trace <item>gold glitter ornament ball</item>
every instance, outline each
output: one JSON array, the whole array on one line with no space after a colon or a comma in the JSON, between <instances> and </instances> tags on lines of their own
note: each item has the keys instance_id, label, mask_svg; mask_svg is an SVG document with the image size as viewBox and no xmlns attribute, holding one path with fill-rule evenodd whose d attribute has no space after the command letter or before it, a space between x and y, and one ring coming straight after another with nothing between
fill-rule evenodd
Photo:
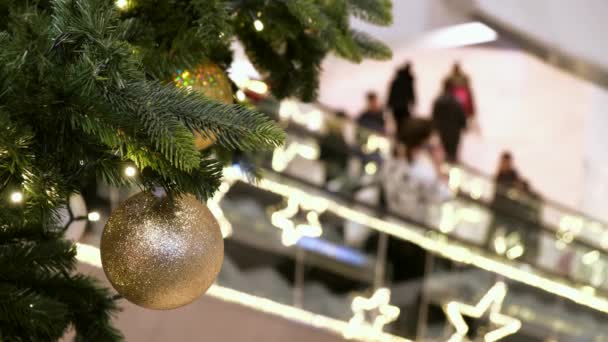
<instances>
[{"instance_id":1,"label":"gold glitter ornament ball","mask_svg":"<svg viewBox=\"0 0 608 342\"><path fill-rule=\"evenodd\" d=\"M100 250L104 272L116 291L135 304L150 309L166 310L176 308L190 303L206 292L218 275L223 261L223 239L219 225L209 209L193 196L187 195L176 198L160 197L149 192L142 192L126 200L120 207L113 211L103 231Z\"/></svg>"},{"instance_id":2,"label":"gold glitter ornament ball","mask_svg":"<svg viewBox=\"0 0 608 342\"><path fill-rule=\"evenodd\" d=\"M205 63L199 65L195 70L178 70L173 79L176 86L181 88L185 88L191 91L199 92L205 96L216 101L228 104L233 103L233 98L232 87L229 78L222 68L213 63ZM196 146L199 150L203 150L214 144L216 139L213 135L209 136L203 135L197 132L195 135L195 142Z\"/></svg>"},{"instance_id":3,"label":"gold glitter ornament ball","mask_svg":"<svg viewBox=\"0 0 608 342\"><path fill-rule=\"evenodd\" d=\"M179 69L174 76L174 82L178 87L201 93L205 96L216 101L228 104L233 103L233 95L230 81L224 70L214 63L206 63L198 65L194 70L187 70Z\"/></svg>"}]
</instances>

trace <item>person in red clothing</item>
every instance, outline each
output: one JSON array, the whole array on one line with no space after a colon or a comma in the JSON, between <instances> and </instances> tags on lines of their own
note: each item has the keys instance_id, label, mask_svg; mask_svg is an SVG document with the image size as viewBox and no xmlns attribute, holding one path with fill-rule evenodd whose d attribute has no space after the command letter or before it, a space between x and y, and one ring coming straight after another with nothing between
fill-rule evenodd
<instances>
[{"instance_id":1,"label":"person in red clothing","mask_svg":"<svg viewBox=\"0 0 608 342\"><path fill-rule=\"evenodd\" d=\"M468 121L472 121L475 116L475 103L468 75L464 73L459 63L457 62L453 64L452 72L447 76L446 82L449 82L452 86L451 94L458 100L458 102L462 105Z\"/></svg>"}]
</instances>

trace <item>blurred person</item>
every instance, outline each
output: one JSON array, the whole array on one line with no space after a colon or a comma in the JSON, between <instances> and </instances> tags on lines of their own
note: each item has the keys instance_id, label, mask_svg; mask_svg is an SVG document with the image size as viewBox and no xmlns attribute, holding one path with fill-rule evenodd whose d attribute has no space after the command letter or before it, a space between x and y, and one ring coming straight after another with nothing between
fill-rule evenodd
<instances>
[{"instance_id":1,"label":"blurred person","mask_svg":"<svg viewBox=\"0 0 608 342\"><path fill-rule=\"evenodd\" d=\"M432 123L425 119L412 119L401 133L401 144L397 144L393 157L386 161L382 176L383 187L388 209L393 213L409 217L423 222L427 221L431 207L439 204L450 197L449 189L440 176L439 163L436 159L438 155L434 150L438 148L431 143L433 128Z\"/></svg>"},{"instance_id":2,"label":"blurred person","mask_svg":"<svg viewBox=\"0 0 608 342\"><path fill-rule=\"evenodd\" d=\"M455 62L451 72L447 77L446 82L450 82L452 86L451 91L452 95L456 98L463 108L467 119L472 119L475 115L475 105L474 98L470 84L469 76L463 72L459 62Z\"/></svg>"},{"instance_id":3,"label":"blurred person","mask_svg":"<svg viewBox=\"0 0 608 342\"><path fill-rule=\"evenodd\" d=\"M385 160L380 177L386 204L389 213L423 223L429 223L432 215L442 202L450 198L450 194L447 184L441 180L437 159L440 155L435 151L441 148L433 145L432 139L433 127L431 121L426 119L412 118L400 133L398 141L395 145L392 156ZM419 281L425 274L425 263L428 252L413 243L397 238L389 236L387 245L386 256L387 260L386 273L387 281L394 286L405 286ZM406 297L400 297L398 305L404 313L411 312L411 315L404 314L392 327L403 335L413 335L416 331L416 318L417 310L421 302L421 293L419 289L414 287ZM375 235L369 239L366 247L367 251L377 251L379 236Z\"/></svg>"},{"instance_id":4,"label":"blurred person","mask_svg":"<svg viewBox=\"0 0 608 342\"><path fill-rule=\"evenodd\" d=\"M462 132L466 126L466 119L463 107L453 94L453 85L451 81L445 81L442 93L435 101L433 107L432 117L435 127L437 128L441 143L445 152L446 160L451 163L456 163L458 160L458 151Z\"/></svg>"},{"instance_id":5,"label":"blurred person","mask_svg":"<svg viewBox=\"0 0 608 342\"><path fill-rule=\"evenodd\" d=\"M364 128L378 132L383 133L385 132L385 128L384 111L379 101L376 93L371 91L366 94L366 106L363 112L357 119L358 124Z\"/></svg>"},{"instance_id":6,"label":"blurred person","mask_svg":"<svg viewBox=\"0 0 608 342\"><path fill-rule=\"evenodd\" d=\"M332 180L341 180L339 179L346 177L346 171L349 159L349 154L350 148L345 140L343 129L343 123L346 122L346 114L342 111L338 111L335 116L336 120L327 120L327 132L320 140L320 155L319 159L324 162L326 173L326 182L328 186Z\"/></svg>"},{"instance_id":7,"label":"blurred person","mask_svg":"<svg viewBox=\"0 0 608 342\"><path fill-rule=\"evenodd\" d=\"M406 122L411 118L413 108L416 102L416 98L414 86L415 77L413 76L411 63L407 62L403 67L398 70L390 85L389 96L387 106L392 112L397 130L401 129Z\"/></svg>"},{"instance_id":8,"label":"blurred person","mask_svg":"<svg viewBox=\"0 0 608 342\"><path fill-rule=\"evenodd\" d=\"M518 184L517 183L522 181L517 170L515 169L511 152L506 151L501 154L496 175L495 180L498 186L507 187L512 187ZM520 185L523 187L523 184Z\"/></svg>"},{"instance_id":9,"label":"blurred person","mask_svg":"<svg viewBox=\"0 0 608 342\"><path fill-rule=\"evenodd\" d=\"M507 150L501 154L495 179L496 185L496 190L491 206L494 212L493 220L490 226L491 231L489 235L494 238L487 242L492 246L493 241L496 237L497 233L508 235L516 234L524 247L524 251L521 257L522 258L533 262L538 253L540 217L542 202L542 198L532 189L527 181L522 177L515 167L512 154Z\"/></svg>"}]
</instances>

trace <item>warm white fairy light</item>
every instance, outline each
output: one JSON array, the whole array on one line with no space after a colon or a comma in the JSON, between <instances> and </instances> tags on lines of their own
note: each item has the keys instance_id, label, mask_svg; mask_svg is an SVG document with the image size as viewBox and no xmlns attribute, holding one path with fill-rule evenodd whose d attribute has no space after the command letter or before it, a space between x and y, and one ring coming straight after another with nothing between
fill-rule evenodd
<instances>
[{"instance_id":1,"label":"warm white fairy light","mask_svg":"<svg viewBox=\"0 0 608 342\"><path fill-rule=\"evenodd\" d=\"M256 31L260 32L264 30L264 25L262 21L258 19L256 19L253 24Z\"/></svg>"},{"instance_id":2,"label":"warm white fairy light","mask_svg":"<svg viewBox=\"0 0 608 342\"><path fill-rule=\"evenodd\" d=\"M369 175L374 175L377 173L378 169L377 164L374 162L369 162L365 164L364 169L365 173Z\"/></svg>"},{"instance_id":3,"label":"warm white fairy light","mask_svg":"<svg viewBox=\"0 0 608 342\"><path fill-rule=\"evenodd\" d=\"M116 0L115 3L116 7L120 9L120 10L124 10L128 8L129 4L129 0Z\"/></svg>"},{"instance_id":4,"label":"warm white fairy light","mask_svg":"<svg viewBox=\"0 0 608 342\"><path fill-rule=\"evenodd\" d=\"M87 216L88 220L92 222L96 222L100 220L100 213L96 211L91 211L93 212L89 212Z\"/></svg>"},{"instance_id":5,"label":"warm white fairy light","mask_svg":"<svg viewBox=\"0 0 608 342\"><path fill-rule=\"evenodd\" d=\"M131 166L126 166L124 170L124 174L128 177L134 177L137 173L137 169L135 167Z\"/></svg>"},{"instance_id":6,"label":"warm white fairy light","mask_svg":"<svg viewBox=\"0 0 608 342\"><path fill-rule=\"evenodd\" d=\"M23 200L23 196L22 192L18 191L15 191L10 194L10 198L11 202L16 203L21 203Z\"/></svg>"},{"instance_id":7,"label":"warm white fairy light","mask_svg":"<svg viewBox=\"0 0 608 342\"><path fill-rule=\"evenodd\" d=\"M242 102L246 100L246 94L241 90L237 90L236 95L237 100L240 102Z\"/></svg>"},{"instance_id":8,"label":"warm white fairy light","mask_svg":"<svg viewBox=\"0 0 608 342\"><path fill-rule=\"evenodd\" d=\"M487 314L490 322L497 328L486 333L484 336L484 342L493 342L515 333L521 328L521 321L500 313L507 290L505 283L499 281L489 290L475 306L465 304L453 301L447 304L444 308L448 321L452 324L456 331L448 340L450 342L458 342L463 341L468 332L469 328L463 317L466 316L478 319Z\"/></svg>"}]
</instances>

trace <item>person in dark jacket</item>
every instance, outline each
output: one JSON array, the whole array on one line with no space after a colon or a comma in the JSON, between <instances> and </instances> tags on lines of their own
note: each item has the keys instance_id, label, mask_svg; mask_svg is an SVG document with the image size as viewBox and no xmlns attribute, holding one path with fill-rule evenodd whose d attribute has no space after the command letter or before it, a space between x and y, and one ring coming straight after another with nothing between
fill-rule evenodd
<instances>
[{"instance_id":1,"label":"person in dark jacket","mask_svg":"<svg viewBox=\"0 0 608 342\"><path fill-rule=\"evenodd\" d=\"M514 187L517 183L521 181L519 174L515 168L513 162L512 154L508 151L504 151L501 155L497 172L495 178L497 185L498 186L506 188Z\"/></svg>"},{"instance_id":2,"label":"person in dark jacket","mask_svg":"<svg viewBox=\"0 0 608 342\"><path fill-rule=\"evenodd\" d=\"M336 114L336 119L328 121L327 124L328 131L320 140L320 155L319 159L325 163L326 167L326 180L330 181L345 175L349 158L349 147L344 138L342 127L342 123L348 116L342 111L338 111Z\"/></svg>"},{"instance_id":3,"label":"person in dark jacket","mask_svg":"<svg viewBox=\"0 0 608 342\"><path fill-rule=\"evenodd\" d=\"M458 150L462 132L466 126L466 116L463 108L459 101L455 98L452 92L452 83L446 80L442 94L438 97L434 104L432 116L434 124L439 134L446 156L446 161L454 163L458 161Z\"/></svg>"},{"instance_id":4,"label":"person in dark jacket","mask_svg":"<svg viewBox=\"0 0 608 342\"><path fill-rule=\"evenodd\" d=\"M376 93L371 91L366 94L366 107L362 114L358 117L357 122L360 126L366 129L381 133L385 133L385 128L384 111L379 101Z\"/></svg>"},{"instance_id":5,"label":"person in dark jacket","mask_svg":"<svg viewBox=\"0 0 608 342\"><path fill-rule=\"evenodd\" d=\"M398 132L399 132L411 117L411 112L416 100L414 85L414 77L411 70L411 63L407 62L405 66L399 69L390 86L388 102L387 108L388 106L392 112Z\"/></svg>"}]
</instances>

